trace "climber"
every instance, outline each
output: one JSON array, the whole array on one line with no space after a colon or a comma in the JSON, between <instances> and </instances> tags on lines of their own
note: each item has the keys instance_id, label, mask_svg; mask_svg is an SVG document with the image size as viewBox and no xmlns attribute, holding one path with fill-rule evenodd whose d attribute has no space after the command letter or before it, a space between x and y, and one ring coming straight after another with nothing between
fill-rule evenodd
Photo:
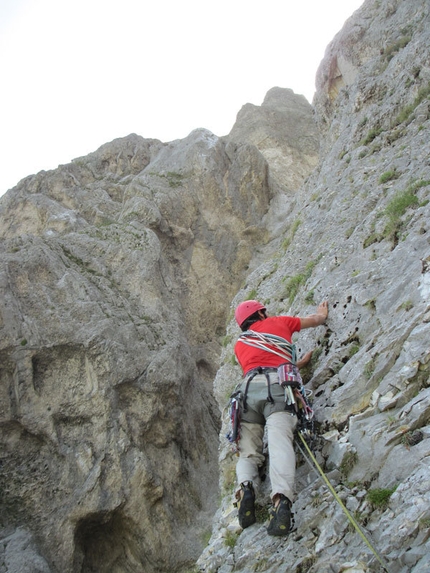
<instances>
[{"instance_id":1,"label":"climber","mask_svg":"<svg viewBox=\"0 0 430 573\"><path fill-rule=\"evenodd\" d=\"M295 474L295 455L293 445L293 436L297 421L294 406L286 400L287 395L286 388L279 383L278 370L279 365L292 364L291 368L301 368L310 360L311 352L296 363L295 348L292 342L292 335L302 329L316 327L324 323L328 315L328 302L324 301L318 307L316 313L305 317L277 316L269 317L264 305L255 300L248 300L239 304L235 312L235 317L242 333L235 345L235 354L244 374L244 379L241 385L239 456L236 468L237 481L239 485L236 495L239 523L243 529L255 523L255 494L260 484L259 467L264 463L263 446L264 427L267 426L268 449L270 462L271 497L273 506L270 511L269 535L288 535L290 529L291 511Z\"/></svg>"}]
</instances>

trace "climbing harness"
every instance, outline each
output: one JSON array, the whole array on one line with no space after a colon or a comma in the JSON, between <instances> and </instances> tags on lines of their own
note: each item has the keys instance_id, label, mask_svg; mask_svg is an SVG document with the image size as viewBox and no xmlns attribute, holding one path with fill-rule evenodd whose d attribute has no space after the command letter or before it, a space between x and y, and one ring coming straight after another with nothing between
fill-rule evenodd
<instances>
[{"instance_id":1,"label":"climbing harness","mask_svg":"<svg viewBox=\"0 0 430 573\"><path fill-rule=\"evenodd\" d=\"M258 367L248 372L247 375L245 388L243 396L243 411L246 412L247 410L247 398L250 382L258 375L264 375L266 379L267 391L268 392L267 401L272 403L274 402L273 398L271 394L270 385L270 378L269 374L277 371L277 368L267 367Z\"/></svg>"},{"instance_id":2,"label":"climbing harness","mask_svg":"<svg viewBox=\"0 0 430 573\"><path fill-rule=\"evenodd\" d=\"M230 427L226 437L233 445L233 449L237 452L240 435L240 420L241 404L243 413L247 411L247 397L250 384L256 375L265 375L267 388L267 402L274 403L270 388L271 382L269 373L277 373L278 383L284 388L285 396L285 409L295 413L299 419L300 427L306 429L313 417L313 412L308 400L308 394L303 385L299 370L296 365L296 346L280 336L248 330L239 335L238 341L248 345L274 354L284 359L284 363L277 367L258 367L247 372L244 393L236 389L230 397L229 410L229 419Z\"/></svg>"},{"instance_id":3,"label":"climbing harness","mask_svg":"<svg viewBox=\"0 0 430 573\"><path fill-rule=\"evenodd\" d=\"M236 390L230 395L229 410L229 430L226 436L229 442L233 444L233 451L237 454L240 435L240 414L247 411L247 398L249 386L254 377L260 374L265 374L268 393L267 400L272 403L274 402L270 389L270 381L269 372L276 372L277 368L266 368L260 367L250 371L247 375L245 388L243 394L240 390Z\"/></svg>"},{"instance_id":4,"label":"climbing harness","mask_svg":"<svg viewBox=\"0 0 430 573\"><path fill-rule=\"evenodd\" d=\"M298 428L304 431L313 431L313 412L308 398L311 394L310 390L305 389L296 362L296 350L295 346L282 337L266 333L261 333L253 331L245 331L240 335L238 340L255 348L261 349L279 356L286 361L277 367L258 367L247 372L245 387L243 393L236 388L230 397L229 412L230 427L226 437L233 445L233 449L237 454L240 435L240 412L247 412L247 397L250 384L256 375L265 375L267 388L267 402L274 403L270 388L271 386L270 373L277 373L277 382L284 388L285 398L285 409L297 415L298 421Z\"/></svg>"},{"instance_id":5,"label":"climbing harness","mask_svg":"<svg viewBox=\"0 0 430 573\"><path fill-rule=\"evenodd\" d=\"M241 412L247 412L247 397L250 384L256 375L264 375L266 379L267 391L267 402L274 403L270 388L270 378L269 373L277 373L277 368L267 367L259 367L252 370L247 373L245 388L243 392L236 387L235 391L230 395L229 410L229 429L226 435L227 440L233 445L233 452L237 453L240 436L240 416ZM285 410L289 410L297 414L297 408L293 392L290 386L285 391Z\"/></svg>"},{"instance_id":6,"label":"climbing harness","mask_svg":"<svg viewBox=\"0 0 430 573\"><path fill-rule=\"evenodd\" d=\"M359 534L362 539L374 555L386 573L389 573L387 566L368 538L362 530L357 522L345 506L333 487L329 480L318 463L308 444L305 439L303 431L299 431L298 434L307 452L332 495L340 506L343 511L350 522ZM297 442L297 445L303 456L313 470L314 468L300 446Z\"/></svg>"},{"instance_id":7,"label":"climbing harness","mask_svg":"<svg viewBox=\"0 0 430 573\"><path fill-rule=\"evenodd\" d=\"M246 400L249 384L257 374L264 374L267 382L268 394L267 400L273 403L273 400L270 389L270 372L277 372L278 378L278 383L284 388L285 394L286 409L292 409L297 410L295 401L294 390L301 387L302 381L299 371L296 365L296 346L280 336L248 330L244 332L239 336L238 341L258 349L272 353L284 359L284 363L277 367L259 367L254 369L247 373L247 380L244 395L244 411L246 411Z\"/></svg>"}]
</instances>

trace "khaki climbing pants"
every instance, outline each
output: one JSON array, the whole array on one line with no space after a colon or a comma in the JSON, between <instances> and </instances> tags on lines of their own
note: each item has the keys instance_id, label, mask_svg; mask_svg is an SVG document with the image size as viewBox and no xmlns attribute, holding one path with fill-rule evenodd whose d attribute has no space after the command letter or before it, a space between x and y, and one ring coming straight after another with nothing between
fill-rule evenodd
<instances>
[{"instance_id":1,"label":"khaki climbing pants","mask_svg":"<svg viewBox=\"0 0 430 573\"><path fill-rule=\"evenodd\" d=\"M247 410L241 413L240 438L239 445L239 458L236 468L236 472L238 484L248 481L252 481L255 489L258 490L260 483L259 468L264 462L263 446L264 428L267 427L267 433L272 499L277 494L283 494L292 502L294 498L295 463L295 456L293 444L295 428L297 424L297 416L290 411L285 411L285 397L284 390L277 382L277 373L269 373L270 381L270 392L274 401L273 404L267 400L268 394L267 382L265 374L255 376L249 384L247 395ZM245 393L245 381L240 389Z\"/></svg>"}]
</instances>

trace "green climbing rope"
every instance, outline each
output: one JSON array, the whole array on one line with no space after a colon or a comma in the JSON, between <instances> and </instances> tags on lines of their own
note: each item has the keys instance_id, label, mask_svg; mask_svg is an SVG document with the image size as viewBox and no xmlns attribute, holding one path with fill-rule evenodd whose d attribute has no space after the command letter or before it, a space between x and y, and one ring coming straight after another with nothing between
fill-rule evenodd
<instances>
[{"instance_id":1,"label":"green climbing rope","mask_svg":"<svg viewBox=\"0 0 430 573\"><path fill-rule=\"evenodd\" d=\"M359 534L365 543L376 557L378 561L386 572L389 573L386 565L383 560L364 533L357 522L345 506L320 466L305 440L301 432L298 433L305 447L307 452L315 465L324 481L332 494L353 526Z\"/></svg>"}]
</instances>

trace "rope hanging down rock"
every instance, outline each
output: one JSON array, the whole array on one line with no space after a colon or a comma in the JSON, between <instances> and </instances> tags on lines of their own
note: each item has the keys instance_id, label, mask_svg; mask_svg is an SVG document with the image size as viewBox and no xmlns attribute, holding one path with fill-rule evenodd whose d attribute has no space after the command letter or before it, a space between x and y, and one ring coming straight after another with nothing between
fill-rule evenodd
<instances>
[{"instance_id":1,"label":"rope hanging down rock","mask_svg":"<svg viewBox=\"0 0 430 573\"><path fill-rule=\"evenodd\" d=\"M319 473L323 479L332 495L340 506L350 522L359 534L362 539L372 552L386 573L389 573L387 565L362 530L357 522L345 506L333 487L329 480L318 463L316 459L303 436L302 432L297 432L308 454L312 460ZM299 444L297 444L302 454L312 469L314 469Z\"/></svg>"}]
</instances>

